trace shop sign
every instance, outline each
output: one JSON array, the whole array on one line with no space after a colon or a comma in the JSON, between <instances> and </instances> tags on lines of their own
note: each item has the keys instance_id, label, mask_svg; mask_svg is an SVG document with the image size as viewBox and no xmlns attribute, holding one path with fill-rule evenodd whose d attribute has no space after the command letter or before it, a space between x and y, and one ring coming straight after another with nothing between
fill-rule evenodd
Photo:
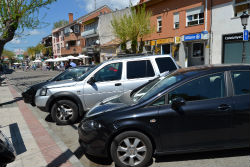
<instances>
[{"instance_id":1,"label":"shop sign","mask_svg":"<svg viewBox=\"0 0 250 167\"><path fill-rule=\"evenodd\" d=\"M151 41L151 46L155 46L156 45L156 41Z\"/></svg>"},{"instance_id":2,"label":"shop sign","mask_svg":"<svg viewBox=\"0 0 250 167\"><path fill-rule=\"evenodd\" d=\"M23 60L23 57L25 56L21 55L17 55L17 59L19 60Z\"/></svg>"},{"instance_id":3,"label":"shop sign","mask_svg":"<svg viewBox=\"0 0 250 167\"><path fill-rule=\"evenodd\" d=\"M223 38L224 41L242 41L243 39L243 33L239 33L235 34L232 34L224 35ZM249 39L249 35L248 33L248 37Z\"/></svg>"},{"instance_id":4,"label":"shop sign","mask_svg":"<svg viewBox=\"0 0 250 167\"><path fill-rule=\"evenodd\" d=\"M249 37L249 33L248 30L244 30L243 35L243 39L244 41L248 41Z\"/></svg>"},{"instance_id":5,"label":"shop sign","mask_svg":"<svg viewBox=\"0 0 250 167\"><path fill-rule=\"evenodd\" d=\"M201 33L197 34L184 35L184 41L198 40L200 40L202 35L201 34Z\"/></svg>"},{"instance_id":6,"label":"shop sign","mask_svg":"<svg viewBox=\"0 0 250 167\"><path fill-rule=\"evenodd\" d=\"M89 54L93 54L94 52L94 48L87 48L87 53Z\"/></svg>"},{"instance_id":7,"label":"shop sign","mask_svg":"<svg viewBox=\"0 0 250 167\"><path fill-rule=\"evenodd\" d=\"M177 44L181 43L181 37L175 37L175 43Z\"/></svg>"},{"instance_id":8,"label":"shop sign","mask_svg":"<svg viewBox=\"0 0 250 167\"><path fill-rule=\"evenodd\" d=\"M159 39L157 40L157 44L163 44L170 43L174 43L174 38L168 38L164 39Z\"/></svg>"}]
</instances>

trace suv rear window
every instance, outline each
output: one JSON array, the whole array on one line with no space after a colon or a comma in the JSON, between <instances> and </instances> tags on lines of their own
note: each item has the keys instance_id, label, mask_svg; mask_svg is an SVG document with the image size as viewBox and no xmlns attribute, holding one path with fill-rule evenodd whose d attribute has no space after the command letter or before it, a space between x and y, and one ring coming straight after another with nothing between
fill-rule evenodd
<instances>
[{"instance_id":1,"label":"suv rear window","mask_svg":"<svg viewBox=\"0 0 250 167\"><path fill-rule=\"evenodd\" d=\"M133 61L127 62L127 78L129 79L142 78L147 77L151 77L155 76L155 75L151 62L148 60L145 60L141 61Z\"/></svg>"},{"instance_id":2,"label":"suv rear window","mask_svg":"<svg viewBox=\"0 0 250 167\"><path fill-rule=\"evenodd\" d=\"M156 62L160 71L160 73L162 73L168 71L173 71L177 69L177 68L172 59L168 57L163 57L165 58L156 58Z\"/></svg>"}]
</instances>

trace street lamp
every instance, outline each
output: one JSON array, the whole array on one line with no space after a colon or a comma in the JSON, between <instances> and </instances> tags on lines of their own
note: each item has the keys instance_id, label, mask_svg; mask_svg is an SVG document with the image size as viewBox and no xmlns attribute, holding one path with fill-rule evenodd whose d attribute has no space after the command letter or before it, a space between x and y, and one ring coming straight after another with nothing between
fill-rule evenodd
<instances>
[{"instance_id":1,"label":"street lamp","mask_svg":"<svg viewBox=\"0 0 250 167\"><path fill-rule=\"evenodd\" d=\"M243 27L244 32L246 29L247 23L248 25L248 20L249 16L246 12L245 10L241 16L240 15L242 25ZM242 63L245 63L246 56L245 49L245 41L243 38L243 44L242 59ZM243 31L243 35L244 37L244 33Z\"/></svg>"}]
</instances>

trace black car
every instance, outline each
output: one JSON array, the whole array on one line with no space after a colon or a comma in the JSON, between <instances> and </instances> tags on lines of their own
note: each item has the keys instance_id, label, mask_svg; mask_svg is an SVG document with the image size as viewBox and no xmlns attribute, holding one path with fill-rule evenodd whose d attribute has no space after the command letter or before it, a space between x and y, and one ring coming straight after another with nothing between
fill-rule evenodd
<instances>
[{"instance_id":1,"label":"black car","mask_svg":"<svg viewBox=\"0 0 250 167\"><path fill-rule=\"evenodd\" d=\"M34 106L35 106L35 101L34 103L35 97L35 95L38 89L42 88L43 86L52 82L60 81L64 80L75 79L79 77L89 70L90 69L94 67L94 65L87 65L83 66L73 67L66 70L55 77L49 80L36 84L35 84L31 86L26 90L22 93L22 97L23 97L25 103L29 103Z\"/></svg>"},{"instance_id":2,"label":"black car","mask_svg":"<svg viewBox=\"0 0 250 167\"><path fill-rule=\"evenodd\" d=\"M111 157L116 164L121 167L133 166L138 167L145 167L153 155L169 154L222 149L245 147L250 147L250 65L224 65L214 66L210 66L202 66L176 70L165 77L161 77L151 82L132 94L128 92L120 96L107 99L99 103L89 111L79 125L78 129L80 145L85 149L87 154L99 157Z\"/></svg>"},{"instance_id":3,"label":"black car","mask_svg":"<svg viewBox=\"0 0 250 167\"><path fill-rule=\"evenodd\" d=\"M15 160L16 154L15 150L12 144L9 140L8 137L7 137L3 134L1 130L0 131L0 167L4 167L9 163L13 162Z\"/></svg>"}]
</instances>

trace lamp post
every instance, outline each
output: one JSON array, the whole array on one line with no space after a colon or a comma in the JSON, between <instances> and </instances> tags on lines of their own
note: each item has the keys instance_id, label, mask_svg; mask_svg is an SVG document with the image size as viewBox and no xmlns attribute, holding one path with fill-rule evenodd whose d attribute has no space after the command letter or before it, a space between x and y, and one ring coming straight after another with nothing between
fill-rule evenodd
<instances>
[{"instance_id":1,"label":"lamp post","mask_svg":"<svg viewBox=\"0 0 250 167\"><path fill-rule=\"evenodd\" d=\"M249 15L245 12L242 12L244 13L240 16L242 25L243 27L243 31L244 29L243 34L243 44L242 59L242 63L245 63L246 56L245 49L245 43L244 36L244 32L246 29L246 25L247 27Z\"/></svg>"}]
</instances>

